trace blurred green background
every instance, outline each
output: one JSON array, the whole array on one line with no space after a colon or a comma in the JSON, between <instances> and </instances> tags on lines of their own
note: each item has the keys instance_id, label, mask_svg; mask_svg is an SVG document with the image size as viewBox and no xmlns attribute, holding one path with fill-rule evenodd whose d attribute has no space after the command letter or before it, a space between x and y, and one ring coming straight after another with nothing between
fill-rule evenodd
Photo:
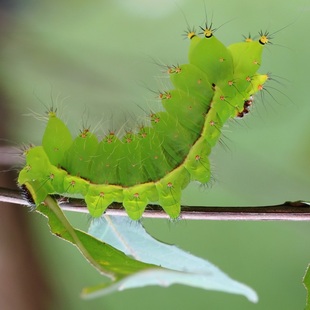
<instances>
[{"instance_id":1,"label":"blurred green background","mask_svg":"<svg viewBox=\"0 0 310 310\"><path fill-rule=\"evenodd\" d=\"M5 137L17 143L40 143L45 124L34 118L34 112L41 116L54 103L75 134L84 124L95 126L99 135L108 130L139 123L150 109L159 109L160 105L152 92L170 85L158 64L187 63L187 50L189 42L181 37L188 25L198 27L205 22L204 6L215 27L223 25L215 34L226 45L240 40L249 33L256 35L259 30L274 32L287 27L273 35L272 43L266 47L261 72L271 72L274 80L268 84L262 98L256 100L250 115L244 119L229 122L223 133L223 142L214 149L211 157L215 182L207 188L194 184L184 191L183 205L241 206L278 204L288 200L310 200L310 108L307 90L309 77L310 27L310 1L294 1L266 0L258 1L185 1L145 1L141 0L121 1L28 1L3 2L2 9L3 22L1 44L1 87L11 112L10 135ZM310 261L309 222L239 222L181 221L173 224L165 220L143 220L144 225L156 238L174 244L212 262L232 277L251 286L259 293L259 304L251 304L244 297L180 286L165 288L152 287L127 291L90 301L79 299L79 293L83 286L93 285L103 280L72 246L50 235L45 220L37 214L29 214L38 253L47 274L54 286L59 298L57 309L180 309L304 309L306 293L301 282L305 269ZM74 224L86 229L90 219L87 215L67 214Z\"/></svg>"}]
</instances>

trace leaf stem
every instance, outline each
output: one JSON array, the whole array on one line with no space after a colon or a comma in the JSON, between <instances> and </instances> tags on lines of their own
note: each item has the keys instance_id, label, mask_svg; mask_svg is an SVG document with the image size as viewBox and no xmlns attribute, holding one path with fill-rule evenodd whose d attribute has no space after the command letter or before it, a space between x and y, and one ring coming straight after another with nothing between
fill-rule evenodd
<instances>
[{"instance_id":1,"label":"leaf stem","mask_svg":"<svg viewBox=\"0 0 310 310\"><path fill-rule=\"evenodd\" d=\"M44 202L45 204L44 208L45 207L47 207L52 211L71 237L73 241L72 243L79 249L82 254L89 262L91 264L100 272L102 272L106 275L110 277L112 276L105 271L103 271L102 267L97 262L88 251L77 235L75 230L71 225L62 211L58 204L56 200L50 196L47 196ZM55 234L54 230L52 232Z\"/></svg>"}]
</instances>

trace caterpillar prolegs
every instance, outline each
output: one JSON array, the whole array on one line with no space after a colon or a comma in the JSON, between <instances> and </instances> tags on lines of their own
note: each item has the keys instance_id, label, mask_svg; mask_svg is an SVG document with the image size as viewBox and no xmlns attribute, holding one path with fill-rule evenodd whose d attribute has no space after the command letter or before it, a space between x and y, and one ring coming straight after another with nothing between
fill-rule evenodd
<instances>
[{"instance_id":1,"label":"caterpillar prolegs","mask_svg":"<svg viewBox=\"0 0 310 310\"><path fill-rule=\"evenodd\" d=\"M210 178L210 166L208 158L212 148L219 139L223 125L229 118L239 117L247 113L255 93L261 90L269 75L256 73L261 63L263 47L268 41L268 35L261 34L258 42L249 38L242 42L236 43L227 47L215 37L211 28L205 25L202 38L192 31L186 35L190 39L189 56L189 63L168 67L167 71L174 88L159 94L164 111L149 114L149 124L139 127L134 131L128 131L120 139L112 130L101 141L88 129L84 129L74 140L66 125L59 119L53 110L48 113L49 119L43 137L41 146L32 147L26 151L26 164L19 174L18 183L29 191L36 205L42 204L47 195L56 194L68 197L84 197L91 215L95 217L100 216L112 202L121 202L131 219L140 219L148 203L158 202L171 218L177 218L180 214L181 191L193 180L206 184Z\"/></svg>"}]
</instances>

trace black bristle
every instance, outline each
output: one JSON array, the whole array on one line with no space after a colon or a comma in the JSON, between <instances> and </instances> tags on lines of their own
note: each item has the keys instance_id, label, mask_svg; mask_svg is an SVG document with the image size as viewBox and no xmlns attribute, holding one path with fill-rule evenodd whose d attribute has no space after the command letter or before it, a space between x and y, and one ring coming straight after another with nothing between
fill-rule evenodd
<instances>
[{"instance_id":1,"label":"black bristle","mask_svg":"<svg viewBox=\"0 0 310 310\"><path fill-rule=\"evenodd\" d=\"M36 208L36 205L30 192L27 188L25 184L19 186L21 191L21 195L25 201L26 200L30 205L29 206L32 211Z\"/></svg>"}]
</instances>

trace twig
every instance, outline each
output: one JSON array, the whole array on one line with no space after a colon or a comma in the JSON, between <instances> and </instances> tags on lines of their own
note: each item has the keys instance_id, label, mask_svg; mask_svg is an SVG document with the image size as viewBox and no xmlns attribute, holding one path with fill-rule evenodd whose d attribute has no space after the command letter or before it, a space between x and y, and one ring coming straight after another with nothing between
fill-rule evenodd
<instances>
[{"instance_id":1,"label":"twig","mask_svg":"<svg viewBox=\"0 0 310 310\"><path fill-rule=\"evenodd\" d=\"M287 202L277 205L268 206L226 207L219 207L183 206L180 218L184 219L199 220L253 220L257 221L266 220L299 221L310 221L310 203L301 201L296 201L294 202ZM20 192L15 190L0 188L0 202L7 202L15 204L26 205L30 206L30 203L23 199ZM88 213L88 210L83 200L75 199L71 199L64 202L62 198L58 202L63 210L77 212ZM169 219L169 217L162 209L159 205L155 205L148 205L143 215L144 218L164 218ZM114 203L107 209L105 214L110 215L127 216L126 212L120 203Z\"/></svg>"}]
</instances>

